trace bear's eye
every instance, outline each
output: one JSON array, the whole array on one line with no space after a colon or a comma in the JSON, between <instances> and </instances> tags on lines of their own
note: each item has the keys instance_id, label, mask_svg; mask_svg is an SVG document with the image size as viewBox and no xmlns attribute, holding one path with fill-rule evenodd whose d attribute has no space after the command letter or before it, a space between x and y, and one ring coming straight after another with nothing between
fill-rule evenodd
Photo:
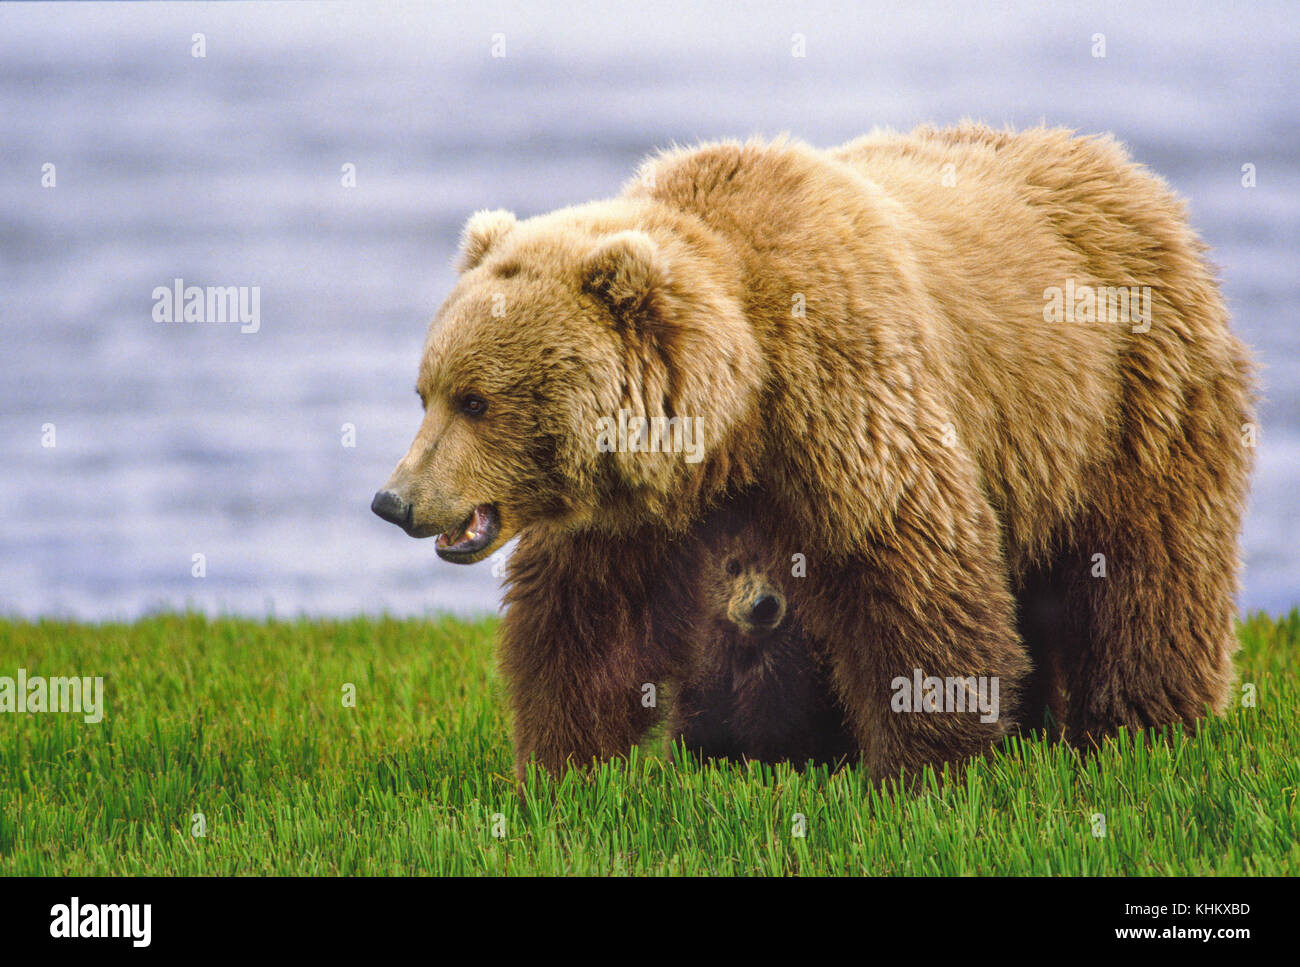
<instances>
[{"instance_id":1,"label":"bear's eye","mask_svg":"<svg viewBox=\"0 0 1300 967\"><path fill-rule=\"evenodd\" d=\"M725 568L727 574L733 577L739 575L741 568L739 561L733 558L726 561Z\"/></svg>"},{"instance_id":2,"label":"bear's eye","mask_svg":"<svg viewBox=\"0 0 1300 967\"><path fill-rule=\"evenodd\" d=\"M486 413L488 404L482 397L472 394L466 394L460 398L458 405L460 412L467 416L474 417L481 417Z\"/></svg>"}]
</instances>

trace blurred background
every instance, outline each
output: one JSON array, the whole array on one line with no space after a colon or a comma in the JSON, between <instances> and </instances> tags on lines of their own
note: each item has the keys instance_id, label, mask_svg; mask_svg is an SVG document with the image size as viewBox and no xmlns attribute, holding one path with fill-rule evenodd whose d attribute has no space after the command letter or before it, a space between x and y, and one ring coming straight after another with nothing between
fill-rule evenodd
<instances>
[{"instance_id":1,"label":"blurred background","mask_svg":"<svg viewBox=\"0 0 1300 967\"><path fill-rule=\"evenodd\" d=\"M606 0L538 10L538 4L0 4L0 613L107 619L188 606L220 614L492 612L500 597L491 565L457 568L369 513L370 498L408 446L421 414L412 386L426 324L453 280L450 266L460 225L478 207L508 207L525 216L615 193L645 154L674 142L785 132L828 147L872 129L974 118L998 126L1046 123L1115 134L1189 200L1194 223L1212 248L1238 328L1265 368L1258 470L1245 533L1244 608L1279 611L1300 603L1300 543L1295 494L1300 458L1300 331L1297 327L1300 184L1299 8L1294 4L1082 4L1069 12L1025 6L894 4L619 4ZM153 290L179 277L194 286L260 286L260 331L244 334L237 325L155 323ZM193 577L194 554L206 555L206 577ZM1255 187L1243 187L1243 165L1253 165Z\"/></svg>"}]
</instances>

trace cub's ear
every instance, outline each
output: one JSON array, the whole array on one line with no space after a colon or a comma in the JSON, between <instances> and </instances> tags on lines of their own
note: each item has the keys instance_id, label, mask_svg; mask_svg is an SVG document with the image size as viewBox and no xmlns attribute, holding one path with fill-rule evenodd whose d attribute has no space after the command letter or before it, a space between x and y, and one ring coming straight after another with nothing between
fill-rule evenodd
<instances>
[{"instance_id":1,"label":"cub's ear","mask_svg":"<svg viewBox=\"0 0 1300 967\"><path fill-rule=\"evenodd\" d=\"M583 287L607 304L616 315L633 314L647 307L653 300L654 295L667 277L662 258L653 240L645 232L628 230L602 238L583 265Z\"/></svg>"},{"instance_id":2,"label":"cub's ear","mask_svg":"<svg viewBox=\"0 0 1300 967\"><path fill-rule=\"evenodd\" d=\"M507 210L480 210L469 218L462 233L460 254L456 262L456 270L463 273L477 266L492 247L515 226L517 220L515 215Z\"/></svg>"}]
</instances>

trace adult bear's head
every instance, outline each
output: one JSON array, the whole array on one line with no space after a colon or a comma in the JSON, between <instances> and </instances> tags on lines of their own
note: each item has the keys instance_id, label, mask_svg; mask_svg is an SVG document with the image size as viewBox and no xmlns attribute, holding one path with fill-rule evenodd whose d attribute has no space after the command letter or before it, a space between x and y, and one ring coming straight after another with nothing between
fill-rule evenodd
<instances>
[{"instance_id":1,"label":"adult bear's head","mask_svg":"<svg viewBox=\"0 0 1300 967\"><path fill-rule=\"evenodd\" d=\"M719 491L732 476L746 477L765 363L742 310L739 260L699 221L647 202L622 199L569 208L522 222L506 211L478 212L466 225L459 264L460 279L430 325L416 386L426 414L410 448L372 504L373 511L417 537L437 536L437 552L446 560L464 563L479 561L523 529L542 524L612 528L681 515L686 522L704 490Z\"/></svg>"}]
</instances>

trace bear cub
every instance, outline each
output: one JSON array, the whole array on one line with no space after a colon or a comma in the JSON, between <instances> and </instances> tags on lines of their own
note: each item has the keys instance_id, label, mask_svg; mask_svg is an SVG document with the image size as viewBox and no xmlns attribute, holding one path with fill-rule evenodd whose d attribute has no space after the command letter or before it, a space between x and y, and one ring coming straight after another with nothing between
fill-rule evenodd
<instances>
[{"instance_id":1,"label":"bear cub","mask_svg":"<svg viewBox=\"0 0 1300 967\"><path fill-rule=\"evenodd\" d=\"M838 764L856 755L856 744L845 721L845 712L835 696L823 650L807 638L780 585L790 568L752 518L729 508L718 513L716 525L705 530L721 541L701 549L701 622L695 633L692 668L677 689L673 735L679 735L689 753L705 758L775 762Z\"/></svg>"}]
</instances>

